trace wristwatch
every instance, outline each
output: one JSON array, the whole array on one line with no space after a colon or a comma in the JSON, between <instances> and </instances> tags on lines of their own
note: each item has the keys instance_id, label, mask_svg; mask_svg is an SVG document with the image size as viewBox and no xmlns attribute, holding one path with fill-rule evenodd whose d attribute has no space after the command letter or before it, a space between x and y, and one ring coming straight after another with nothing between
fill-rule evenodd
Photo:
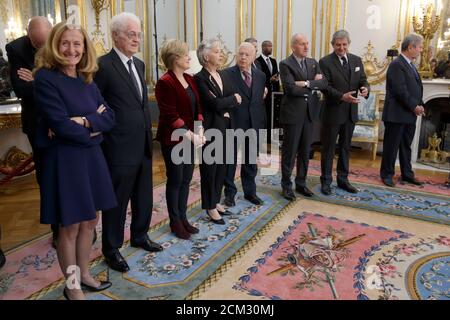
<instances>
[{"instance_id":1,"label":"wristwatch","mask_svg":"<svg viewBox=\"0 0 450 320\"><path fill-rule=\"evenodd\" d=\"M83 121L83 127L87 127L87 118L85 117L81 117L81 118Z\"/></svg>"},{"instance_id":2,"label":"wristwatch","mask_svg":"<svg viewBox=\"0 0 450 320\"><path fill-rule=\"evenodd\" d=\"M305 87L310 88L310 82L308 79L305 83Z\"/></svg>"}]
</instances>

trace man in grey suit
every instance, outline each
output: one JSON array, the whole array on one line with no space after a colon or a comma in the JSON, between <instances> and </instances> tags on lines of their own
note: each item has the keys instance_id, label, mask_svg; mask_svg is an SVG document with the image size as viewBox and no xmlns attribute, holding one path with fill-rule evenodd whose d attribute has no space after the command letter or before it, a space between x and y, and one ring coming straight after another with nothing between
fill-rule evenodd
<instances>
[{"instance_id":1,"label":"man in grey suit","mask_svg":"<svg viewBox=\"0 0 450 320\"><path fill-rule=\"evenodd\" d=\"M410 34L404 40L402 44L402 54L392 62L389 67L387 72L386 89L386 96L382 119L385 126L385 130L383 148L383 153L380 174L384 184L391 187L394 187L393 177L395 173L395 163L398 152L400 164L402 180L415 185L421 185L422 183L416 180L411 165L411 145L415 133L417 116L424 115L423 90L422 82L418 72L413 63L420 55L423 49L423 37L416 34Z\"/></svg>"},{"instance_id":2,"label":"man in grey suit","mask_svg":"<svg viewBox=\"0 0 450 320\"><path fill-rule=\"evenodd\" d=\"M326 101L322 117L322 124L321 139L322 143L321 162L321 169L322 173L321 178L321 190L324 195L331 195L331 189L333 160L335 152L336 139L339 136L338 148L339 152L339 157L337 167L337 186L351 193L356 193L359 191L348 182L349 166L349 157L351 140L354 132L355 124L358 120L358 105L359 101L358 94L365 98L369 97L369 86L361 58L348 52L350 42L350 37L348 32L344 30L340 30L333 35L332 42L334 52L326 56L320 60L320 67L328 82L328 86L324 92Z\"/></svg>"},{"instance_id":3,"label":"man in grey suit","mask_svg":"<svg viewBox=\"0 0 450 320\"><path fill-rule=\"evenodd\" d=\"M313 192L306 187L306 180L312 139L313 127L313 121L319 121L319 101L317 90L324 90L327 86L327 81L321 73L320 67L317 61L307 57L309 46L306 36L302 34L297 34L292 37L291 41L292 55L280 62L280 75L284 90L284 95L281 103L280 116L279 120L283 127L283 131L284 135L282 149L282 193L285 198L290 201L295 200L295 195L292 189L291 174L297 157L297 173L295 183L296 187L296 191L306 197L313 197Z\"/></svg>"}]
</instances>

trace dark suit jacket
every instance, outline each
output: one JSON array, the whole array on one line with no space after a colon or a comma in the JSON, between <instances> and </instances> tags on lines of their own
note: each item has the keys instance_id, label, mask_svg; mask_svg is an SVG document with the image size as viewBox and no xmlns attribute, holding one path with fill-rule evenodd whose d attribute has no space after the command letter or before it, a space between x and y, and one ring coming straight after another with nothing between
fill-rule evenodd
<instances>
[{"instance_id":1,"label":"dark suit jacket","mask_svg":"<svg viewBox=\"0 0 450 320\"><path fill-rule=\"evenodd\" d=\"M37 125L37 112L34 99L33 90L33 82L28 82L21 80L17 74L17 71L21 68L25 68L31 70L33 70L35 66L35 58L36 50L32 45L28 36L24 36L7 44L5 48L7 52L8 60L10 67L11 82L16 96L22 99L21 104L22 108L21 119L23 132L29 134L35 134Z\"/></svg>"},{"instance_id":2,"label":"dark suit jacket","mask_svg":"<svg viewBox=\"0 0 450 320\"><path fill-rule=\"evenodd\" d=\"M187 74L183 74L185 79L193 91L196 97L195 114L191 105L191 100L184 87L172 71L169 71L158 80L155 89L155 94L160 111L157 135L157 140L163 144L168 146L177 144L181 139L178 141L172 141L171 138L173 132L178 129L185 128L183 129L194 131L194 121L203 121L202 109L196 83L193 77Z\"/></svg>"},{"instance_id":3,"label":"dark suit jacket","mask_svg":"<svg viewBox=\"0 0 450 320\"><path fill-rule=\"evenodd\" d=\"M232 84L224 72L219 72L223 86L223 92L214 79L204 67L200 72L195 75L195 78L199 93L201 104L203 110L204 126L205 130L212 128L218 129L224 133L227 128L224 116L225 112L229 114L232 127L234 122L232 109L239 106L236 99Z\"/></svg>"},{"instance_id":4,"label":"dark suit jacket","mask_svg":"<svg viewBox=\"0 0 450 320\"><path fill-rule=\"evenodd\" d=\"M270 70L267 64L262 55L257 58L257 60L260 63L256 66L261 69L260 70L264 72L266 76L266 84L265 84L269 91L270 96L269 94L268 98L271 99L271 93L280 91L280 85L279 81L271 82L271 77L279 73L277 62L276 60L270 57L269 56L272 66L272 72L270 72Z\"/></svg>"},{"instance_id":5,"label":"dark suit jacket","mask_svg":"<svg viewBox=\"0 0 450 320\"><path fill-rule=\"evenodd\" d=\"M238 107L233 109L235 128L247 130L246 129L252 128L257 130L266 128L266 115L264 99L265 83L265 77L264 73L256 68L252 67L252 87L248 88L243 79L242 74L238 66L234 66L225 70L225 74L229 77L234 87L235 92L241 95L242 99L242 104Z\"/></svg>"},{"instance_id":6,"label":"dark suit jacket","mask_svg":"<svg viewBox=\"0 0 450 320\"><path fill-rule=\"evenodd\" d=\"M300 122L306 110L310 121L318 121L320 110L319 99L317 93L313 93L313 90L325 90L328 83L325 76L322 80L314 80L315 76L322 73L319 65L317 61L306 57L307 75L306 79L302 74L300 66L293 54L290 57L280 62L280 75L284 90L280 111L280 118L279 120L281 124L296 124ZM295 81L305 81L310 80L310 88L301 88L295 85Z\"/></svg>"},{"instance_id":7,"label":"dark suit jacket","mask_svg":"<svg viewBox=\"0 0 450 320\"><path fill-rule=\"evenodd\" d=\"M358 120L358 104L351 104L341 101L342 96L346 93L352 91L358 91L361 87L365 87L369 89L369 86L362 61L360 57L349 53L347 54L348 60L351 70L351 78L346 74L338 56L334 52L319 60L320 67L328 82L328 86L324 92L326 101L322 116L322 122L330 124L342 124L349 120L355 124Z\"/></svg>"},{"instance_id":8,"label":"dark suit jacket","mask_svg":"<svg viewBox=\"0 0 450 320\"><path fill-rule=\"evenodd\" d=\"M148 93L145 81L145 64L140 60L134 57L134 63L139 75L143 90L143 99L140 98L133 84L129 73L117 54L113 49L107 54L103 56L99 59L99 69L94 79L101 93L108 105L115 113L116 125L105 137L102 147L109 165L137 165L141 163L144 155L151 156L152 142L150 106L147 97Z\"/></svg>"},{"instance_id":9,"label":"dark suit jacket","mask_svg":"<svg viewBox=\"0 0 450 320\"><path fill-rule=\"evenodd\" d=\"M386 122L390 122L412 124L416 123L417 117L415 113L415 109L417 105L424 105L422 100L423 96L423 88L421 80L417 80L414 71L403 56L399 55L390 65L387 72L386 87L386 95L383 113L382 120Z\"/></svg>"}]
</instances>

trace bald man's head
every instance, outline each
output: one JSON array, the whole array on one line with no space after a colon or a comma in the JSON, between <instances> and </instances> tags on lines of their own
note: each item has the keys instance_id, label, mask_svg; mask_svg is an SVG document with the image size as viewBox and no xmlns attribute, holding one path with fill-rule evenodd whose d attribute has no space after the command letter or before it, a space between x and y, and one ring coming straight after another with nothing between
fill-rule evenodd
<instances>
[{"instance_id":1,"label":"bald man's head","mask_svg":"<svg viewBox=\"0 0 450 320\"><path fill-rule=\"evenodd\" d=\"M45 44L52 29L52 25L46 17L37 16L31 18L28 24L27 31L29 37L34 48L38 49L42 48Z\"/></svg>"},{"instance_id":2,"label":"bald man's head","mask_svg":"<svg viewBox=\"0 0 450 320\"><path fill-rule=\"evenodd\" d=\"M309 43L307 37L303 34L299 33L292 36L291 40L291 44L292 50L295 56L299 58L306 58L308 54L309 47Z\"/></svg>"}]
</instances>

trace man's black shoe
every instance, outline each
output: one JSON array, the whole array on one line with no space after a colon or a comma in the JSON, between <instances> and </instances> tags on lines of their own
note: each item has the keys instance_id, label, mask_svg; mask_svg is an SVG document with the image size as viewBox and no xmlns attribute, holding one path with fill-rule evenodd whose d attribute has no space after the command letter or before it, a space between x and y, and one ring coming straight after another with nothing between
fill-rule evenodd
<instances>
[{"instance_id":1,"label":"man's black shoe","mask_svg":"<svg viewBox=\"0 0 450 320\"><path fill-rule=\"evenodd\" d=\"M160 245L150 240L148 236L146 236L144 240L139 242L137 242L131 241L130 243L131 247L138 247L150 252L159 252L163 250L163 247Z\"/></svg>"},{"instance_id":2,"label":"man's black shoe","mask_svg":"<svg viewBox=\"0 0 450 320\"><path fill-rule=\"evenodd\" d=\"M261 200L258 196L254 195L250 196L245 195L244 198L248 201L255 205L262 205L264 203L262 199Z\"/></svg>"},{"instance_id":3,"label":"man's black shoe","mask_svg":"<svg viewBox=\"0 0 450 320\"><path fill-rule=\"evenodd\" d=\"M5 265L6 261L6 258L2 250L0 248L0 268L1 268Z\"/></svg>"},{"instance_id":4,"label":"man's black shoe","mask_svg":"<svg viewBox=\"0 0 450 320\"><path fill-rule=\"evenodd\" d=\"M297 198L296 197L294 193L291 188L287 189L287 188L282 190L282 196L289 201L293 201Z\"/></svg>"},{"instance_id":5,"label":"man's black shoe","mask_svg":"<svg viewBox=\"0 0 450 320\"><path fill-rule=\"evenodd\" d=\"M395 185L394 181L390 178L385 178L387 179L382 179L382 182L387 186L393 188L395 187Z\"/></svg>"},{"instance_id":6,"label":"man's black shoe","mask_svg":"<svg viewBox=\"0 0 450 320\"><path fill-rule=\"evenodd\" d=\"M309 198L314 196L314 194L311 190L306 187L296 187L296 191L304 196Z\"/></svg>"},{"instance_id":7,"label":"man's black shoe","mask_svg":"<svg viewBox=\"0 0 450 320\"><path fill-rule=\"evenodd\" d=\"M227 207L234 207L236 204L234 198L235 197L225 197L224 201L224 205Z\"/></svg>"},{"instance_id":8,"label":"man's black shoe","mask_svg":"<svg viewBox=\"0 0 450 320\"><path fill-rule=\"evenodd\" d=\"M124 273L129 271L130 269L126 261L120 253L119 250L115 250L115 251L107 255L105 253L105 261L108 266L112 269L116 271Z\"/></svg>"},{"instance_id":9,"label":"man's black shoe","mask_svg":"<svg viewBox=\"0 0 450 320\"><path fill-rule=\"evenodd\" d=\"M331 189L330 185L328 185L322 184L321 189L322 194L326 195L327 196L331 195L332 191L331 193Z\"/></svg>"},{"instance_id":10,"label":"man's black shoe","mask_svg":"<svg viewBox=\"0 0 450 320\"><path fill-rule=\"evenodd\" d=\"M423 184L423 182L421 182L414 178L403 178L402 176L402 181L407 182L414 185L418 186L422 186Z\"/></svg>"},{"instance_id":11,"label":"man's black shoe","mask_svg":"<svg viewBox=\"0 0 450 320\"><path fill-rule=\"evenodd\" d=\"M358 193L358 189L357 189L350 184L349 182L344 182L346 183L338 183L338 187L350 193L351 193L355 194Z\"/></svg>"}]
</instances>

